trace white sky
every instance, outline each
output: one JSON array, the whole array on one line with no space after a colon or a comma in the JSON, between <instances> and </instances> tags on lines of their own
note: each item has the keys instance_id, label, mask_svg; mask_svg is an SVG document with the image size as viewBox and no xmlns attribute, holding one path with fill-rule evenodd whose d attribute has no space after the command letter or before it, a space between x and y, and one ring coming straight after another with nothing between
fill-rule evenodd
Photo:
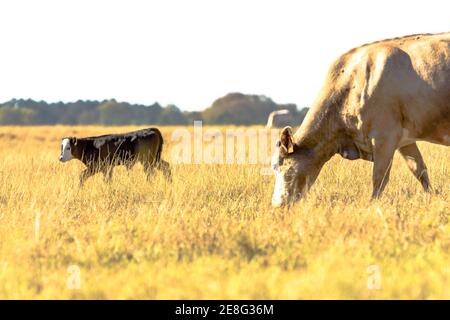
<instances>
[{"instance_id":1,"label":"white sky","mask_svg":"<svg viewBox=\"0 0 450 320\"><path fill-rule=\"evenodd\" d=\"M97 0L0 0L0 102L15 98L29 98L51 102L114 98L133 103L151 104L156 101L164 105L173 103L184 110L199 110L209 106L215 99L229 92L264 94L281 103L293 102L300 107L309 105L317 94L329 65L339 54L364 43L389 37L417 33L450 31L450 0L406 1L383 0L371 1L353 1L222 0L101 1Z\"/></svg>"}]
</instances>

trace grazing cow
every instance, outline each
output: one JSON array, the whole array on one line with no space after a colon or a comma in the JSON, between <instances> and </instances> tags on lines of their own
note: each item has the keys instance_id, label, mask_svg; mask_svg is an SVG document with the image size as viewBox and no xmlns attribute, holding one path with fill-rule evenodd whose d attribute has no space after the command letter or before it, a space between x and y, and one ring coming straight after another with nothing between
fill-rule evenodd
<instances>
[{"instance_id":1,"label":"grazing cow","mask_svg":"<svg viewBox=\"0 0 450 320\"><path fill-rule=\"evenodd\" d=\"M271 128L281 128L292 124L292 115L288 109L284 109L280 110L277 110L270 113L268 119L267 123L266 128L270 129Z\"/></svg>"},{"instance_id":2,"label":"grazing cow","mask_svg":"<svg viewBox=\"0 0 450 320\"><path fill-rule=\"evenodd\" d=\"M163 140L161 133L157 128L150 128L123 134L115 134L84 138L68 137L62 139L60 161L65 162L73 159L77 159L83 162L87 168L80 174L80 185L82 185L87 178L98 172L103 172L106 180L110 181L112 177L112 172L115 165L125 165L128 170L137 162L141 162L143 166L148 178L152 175L154 168L161 170L166 178L171 182L171 172L169 164L165 161L161 159Z\"/></svg>"},{"instance_id":3,"label":"grazing cow","mask_svg":"<svg viewBox=\"0 0 450 320\"><path fill-rule=\"evenodd\" d=\"M371 43L354 49L338 58L331 66L322 89L299 129L293 134L290 128L283 129L272 160L272 165L276 175L276 179L272 202L273 206L282 206L291 203L302 196L314 182L324 164L336 153L349 160L362 159L373 162L373 188L372 199L380 196L388 181L394 152L398 150L405 160L407 165L426 191L430 190L430 184L425 163L416 144L419 140L450 146L450 33L433 34L413 35Z\"/></svg>"}]
</instances>

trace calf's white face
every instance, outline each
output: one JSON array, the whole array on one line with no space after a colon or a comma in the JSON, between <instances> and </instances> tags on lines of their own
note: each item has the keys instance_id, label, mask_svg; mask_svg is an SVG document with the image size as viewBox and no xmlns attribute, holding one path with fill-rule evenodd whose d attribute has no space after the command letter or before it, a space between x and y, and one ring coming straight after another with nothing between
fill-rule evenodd
<instances>
[{"instance_id":1,"label":"calf's white face","mask_svg":"<svg viewBox=\"0 0 450 320\"><path fill-rule=\"evenodd\" d=\"M61 162L65 162L70 160L74 158L73 157L71 150L70 138L66 138L62 140L61 149L61 154L59 159Z\"/></svg>"}]
</instances>

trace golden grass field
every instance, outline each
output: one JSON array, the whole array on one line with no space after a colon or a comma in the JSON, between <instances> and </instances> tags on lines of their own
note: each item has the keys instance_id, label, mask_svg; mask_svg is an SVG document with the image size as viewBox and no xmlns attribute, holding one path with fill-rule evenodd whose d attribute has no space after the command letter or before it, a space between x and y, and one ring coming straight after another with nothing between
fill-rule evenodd
<instances>
[{"instance_id":1,"label":"golden grass field","mask_svg":"<svg viewBox=\"0 0 450 320\"><path fill-rule=\"evenodd\" d=\"M172 165L174 180L170 185L159 172L151 182L147 182L141 166L137 165L129 176L124 168L116 168L111 185L105 183L101 174L89 179L83 188L78 188L78 176L84 165L76 160L63 164L58 161L61 137L71 135L81 136L131 131L137 127L0 127L0 299L250 299L363 299L450 298L450 148L423 143L419 145L426 161L435 194L426 195L399 156L395 157L390 182L381 200L370 201L372 164L364 161L348 161L336 156L325 166L308 197L289 209L272 209L270 203L274 177L260 174L261 165ZM170 162L171 133L176 127L160 127L166 140L163 158ZM73 285L74 270L79 271L79 288Z\"/></svg>"}]
</instances>

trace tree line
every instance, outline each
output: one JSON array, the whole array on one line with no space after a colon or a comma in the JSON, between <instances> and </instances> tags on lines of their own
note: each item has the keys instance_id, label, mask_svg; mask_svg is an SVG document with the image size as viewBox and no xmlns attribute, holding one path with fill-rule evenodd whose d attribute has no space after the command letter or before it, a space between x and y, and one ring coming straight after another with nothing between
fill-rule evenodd
<instances>
[{"instance_id":1,"label":"tree line","mask_svg":"<svg viewBox=\"0 0 450 320\"><path fill-rule=\"evenodd\" d=\"M54 103L48 103L44 101L36 101L29 99L13 99L0 105L0 125L50 125L54 124L75 125L144 125L148 124L163 125L182 125L189 124L196 120L202 120L206 124L215 125L220 124L243 125L249 125L266 124L268 115L273 111L283 109L289 109L300 124L305 114L307 109L298 110L296 104L277 104L268 97L260 95L248 95L240 93L231 93L218 99L209 107L202 111L182 111L174 105L161 106L158 102L151 105L133 104L125 102L119 102L114 99L100 101L82 100L66 103L62 102Z\"/></svg>"}]
</instances>

